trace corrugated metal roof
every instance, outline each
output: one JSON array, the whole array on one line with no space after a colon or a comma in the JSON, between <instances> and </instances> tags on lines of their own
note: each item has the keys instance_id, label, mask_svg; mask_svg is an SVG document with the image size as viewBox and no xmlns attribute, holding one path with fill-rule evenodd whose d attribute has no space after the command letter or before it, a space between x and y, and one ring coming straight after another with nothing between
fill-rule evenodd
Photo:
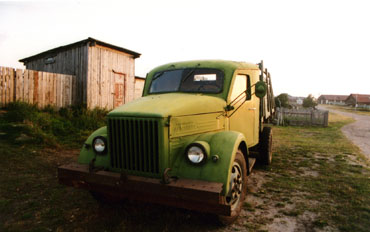
<instances>
[{"instance_id":1,"label":"corrugated metal roof","mask_svg":"<svg viewBox=\"0 0 370 232\"><path fill-rule=\"evenodd\" d=\"M87 43L95 43L102 46L110 48L115 50L124 52L134 56L135 59L140 57L142 55L141 54L124 48L97 40L93 38L89 37L87 39L70 44L58 47L29 57L19 60L19 62L26 62L30 61L34 59L37 59L41 57L44 57L45 55L54 54L58 52L70 49L70 48L86 44Z\"/></svg>"}]
</instances>

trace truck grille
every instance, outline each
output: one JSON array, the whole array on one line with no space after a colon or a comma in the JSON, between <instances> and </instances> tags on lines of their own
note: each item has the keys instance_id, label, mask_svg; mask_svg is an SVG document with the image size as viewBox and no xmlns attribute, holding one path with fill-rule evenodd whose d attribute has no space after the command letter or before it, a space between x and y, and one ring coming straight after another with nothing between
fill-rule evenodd
<instances>
[{"instance_id":1,"label":"truck grille","mask_svg":"<svg viewBox=\"0 0 370 232\"><path fill-rule=\"evenodd\" d=\"M114 168L123 169L128 171L132 171L159 174L159 161L158 120L154 119L126 118L108 118L108 139L109 147L108 147L111 158L111 166Z\"/></svg>"}]
</instances>

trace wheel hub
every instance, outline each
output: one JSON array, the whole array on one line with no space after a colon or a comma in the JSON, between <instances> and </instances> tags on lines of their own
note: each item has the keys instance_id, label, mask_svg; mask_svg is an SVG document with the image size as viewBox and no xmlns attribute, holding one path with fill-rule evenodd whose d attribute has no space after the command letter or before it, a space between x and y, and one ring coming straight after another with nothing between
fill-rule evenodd
<instances>
[{"instance_id":1,"label":"wheel hub","mask_svg":"<svg viewBox=\"0 0 370 232\"><path fill-rule=\"evenodd\" d=\"M242 170L240 166L237 162L234 162L233 166L232 167L229 185L229 192L226 197L226 203L231 206L233 210L238 204L239 203L242 192L243 184Z\"/></svg>"}]
</instances>

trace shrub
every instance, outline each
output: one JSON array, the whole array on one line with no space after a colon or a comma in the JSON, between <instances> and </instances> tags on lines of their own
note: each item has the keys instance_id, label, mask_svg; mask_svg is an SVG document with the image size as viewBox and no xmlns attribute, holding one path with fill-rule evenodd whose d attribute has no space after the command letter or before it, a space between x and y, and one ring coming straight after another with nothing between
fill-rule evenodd
<instances>
[{"instance_id":1,"label":"shrub","mask_svg":"<svg viewBox=\"0 0 370 232\"><path fill-rule=\"evenodd\" d=\"M5 120L9 121L10 122L23 122L26 120L32 120L38 112L38 109L36 105L32 105L27 103L16 101L18 102L15 102L9 103L7 107L6 106L7 111L4 116Z\"/></svg>"},{"instance_id":2,"label":"shrub","mask_svg":"<svg viewBox=\"0 0 370 232\"><path fill-rule=\"evenodd\" d=\"M312 94L308 95L308 97L303 100L303 107L306 108L314 108L318 105L316 101L312 95L310 95Z\"/></svg>"},{"instance_id":3,"label":"shrub","mask_svg":"<svg viewBox=\"0 0 370 232\"><path fill-rule=\"evenodd\" d=\"M51 106L47 106L42 109L38 109L37 106L21 102L15 102L9 104L5 109L6 112L3 117L0 123L0 128L9 128L7 137L14 141L22 134L26 134L32 137L32 141L36 143L49 145L66 144L79 146L85 140L87 136L95 130L105 125L105 117L108 111L104 109L98 109L88 110L86 107L76 106L69 107L58 110ZM12 129L14 123L22 125L21 130Z\"/></svg>"}]
</instances>

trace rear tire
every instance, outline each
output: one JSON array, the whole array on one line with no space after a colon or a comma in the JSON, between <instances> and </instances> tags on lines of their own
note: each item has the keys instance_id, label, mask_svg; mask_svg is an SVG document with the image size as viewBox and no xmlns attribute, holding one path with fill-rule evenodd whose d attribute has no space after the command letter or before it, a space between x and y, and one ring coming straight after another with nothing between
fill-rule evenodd
<instances>
[{"instance_id":1,"label":"rear tire","mask_svg":"<svg viewBox=\"0 0 370 232\"><path fill-rule=\"evenodd\" d=\"M264 127L262 132L260 135L259 150L259 154L258 159L259 163L263 164L264 165L270 165L272 161L272 128L270 127Z\"/></svg>"},{"instance_id":2,"label":"rear tire","mask_svg":"<svg viewBox=\"0 0 370 232\"><path fill-rule=\"evenodd\" d=\"M228 225L232 223L236 220L239 215L243 205L247 188L247 172L246 163L242 152L239 149L236 153L232 168L231 170L229 184L230 184L229 191L223 198L225 203L231 205L231 216L227 216L219 215L218 217L220 222L224 225Z\"/></svg>"}]
</instances>

